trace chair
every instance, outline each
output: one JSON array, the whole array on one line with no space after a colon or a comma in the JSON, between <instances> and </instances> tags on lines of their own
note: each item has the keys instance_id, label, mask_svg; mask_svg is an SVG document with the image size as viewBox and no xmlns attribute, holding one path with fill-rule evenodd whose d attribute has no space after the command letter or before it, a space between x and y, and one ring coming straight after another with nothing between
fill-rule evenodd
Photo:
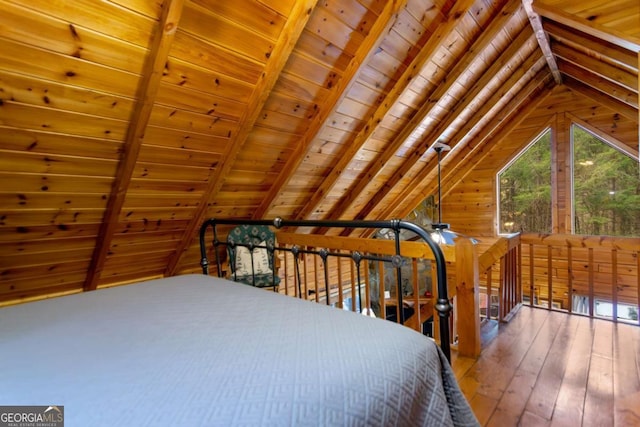
<instances>
[{"instance_id":1,"label":"chair","mask_svg":"<svg viewBox=\"0 0 640 427\"><path fill-rule=\"evenodd\" d=\"M274 254L275 242L275 234L268 226L260 225L240 225L230 231L227 238L227 245L231 280L261 288L273 288L276 292L281 279L277 274L277 265Z\"/></svg>"}]
</instances>

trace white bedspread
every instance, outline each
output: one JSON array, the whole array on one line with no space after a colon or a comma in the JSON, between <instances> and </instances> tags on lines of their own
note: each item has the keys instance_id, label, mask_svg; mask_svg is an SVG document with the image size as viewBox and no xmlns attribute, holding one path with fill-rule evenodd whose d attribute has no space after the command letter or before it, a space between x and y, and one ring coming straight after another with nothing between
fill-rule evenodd
<instances>
[{"instance_id":1,"label":"white bedspread","mask_svg":"<svg viewBox=\"0 0 640 427\"><path fill-rule=\"evenodd\" d=\"M433 341L400 325L202 275L186 275L75 295L0 309L0 405L64 405L66 426L153 426L352 425L400 426L421 425L475 425L476 421L458 388L451 370Z\"/></svg>"}]
</instances>

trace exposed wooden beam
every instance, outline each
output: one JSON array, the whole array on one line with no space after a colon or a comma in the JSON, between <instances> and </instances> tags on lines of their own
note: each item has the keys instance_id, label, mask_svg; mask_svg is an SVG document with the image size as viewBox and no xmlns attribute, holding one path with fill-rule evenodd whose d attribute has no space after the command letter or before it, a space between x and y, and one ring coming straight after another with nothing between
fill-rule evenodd
<instances>
[{"instance_id":1,"label":"exposed wooden beam","mask_svg":"<svg viewBox=\"0 0 640 427\"><path fill-rule=\"evenodd\" d=\"M483 107L473 115L472 120L465 120L465 129L470 130L509 90L513 85L529 72L538 62L541 57L536 57L533 48L528 46L533 45L533 35L529 27L525 27L518 36L500 56L482 75L467 92L464 98L459 101L446 117L423 138L422 143L418 144L403 163L360 211L356 218L360 219L365 218L386 198L392 188L400 182L419 161L429 148L460 116L468 106L472 104L480 94L495 77L503 67L519 55L527 58L511 75L508 80L501 85L502 89L494 93L489 100L482 100ZM448 145L454 147L456 143ZM425 165L419 165L422 169Z\"/></svg>"},{"instance_id":2,"label":"exposed wooden beam","mask_svg":"<svg viewBox=\"0 0 640 427\"><path fill-rule=\"evenodd\" d=\"M637 76L621 68L616 67L594 58L581 52L575 50L560 43L553 43L554 52L558 57L570 62L580 67L587 69L591 72L620 85L631 91L638 92L637 81Z\"/></svg>"},{"instance_id":3,"label":"exposed wooden beam","mask_svg":"<svg viewBox=\"0 0 640 427\"><path fill-rule=\"evenodd\" d=\"M541 70L536 77L529 82L487 125L474 139L471 143L456 151L450 161L448 157L442 175L442 191L443 197L447 195L453 184L462 181L473 169L473 165L478 163L488 155L493 147L506 137L525 120L530 112L535 110L547 97L551 91L546 89L553 81L550 73ZM408 187L410 191L403 195L404 201L403 205L396 204L396 209L385 214L404 217L424 199L435 192L437 188L437 184L434 179L428 179L426 174L422 176L417 176ZM404 205L403 209L397 208ZM406 202L411 199L411 203Z\"/></svg>"},{"instance_id":4,"label":"exposed wooden beam","mask_svg":"<svg viewBox=\"0 0 640 427\"><path fill-rule=\"evenodd\" d=\"M537 74L531 77L527 84L516 93L505 105L483 129L480 134L475 136L472 141L484 140L480 136L489 133L504 120L509 111L517 107L526 100L530 93L540 85L540 80L544 80L546 75L550 78L551 74L540 70L544 65L544 59L540 56L536 61L536 56L531 54L529 61L535 60L536 67L526 64L519 69L518 76L512 76L512 80L519 80L532 73L534 68L538 69ZM414 204L405 203L417 189L423 188L426 181L431 183L430 188L437 188L436 175L437 159L434 155L426 165L421 165L421 169L411 181L396 197L392 203L387 203L388 208L380 215L391 215L401 206L411 206L411 209L431 193L428 193ZM495 93L492 98L485 103L484 109L476 113L473 118L464 128L460 129L449 144L456 149L442 160L442 166L447 166L446 171L451 172L449 165L454 159L468 155L478 144L470 142L466 144L462 141L467 138L474 125L492 109L501 99L511 94L507 93ZM515 85L514 81L510 81L510 85ZM442 177L447 177L443 172ZM472 148L467 148L468 144Z\"/></svg>"},{"instance_id":5,"label":"exposed wooden beam","mask_svg":"<svg viewBox=\"0 0 640 427\"><path fill-rule=\"evenodd\" d=\"M313 143L319 131L325 126L327 121L336 108L349 92L361 70L369 61L376 51L374 47L379 45L381 41L387 34L395 23L398 12L407 5L405 0L387 2L382 12L376 20L365 40L358 48L355 55L347 66L340 80L332 87L330 95L318 109L303 137L296 145L294 152L290 155L286 164L280 172L271 189L264 198L262 203L255 212L254 218L260 218L273 208L278 195L287 184L305 158ZM378 118L371 117L364 128L374 131ZM407 72L410 78L414 77L420 70L412 70L410 66ZM304 212L296 216L303 219L308 212ZM400 96L397 94L387 96Z\"/></svg>"},{"instance_id":6,"label":"exposed wooden beam","mask_svg":"<svg viewBox=\"0 0 640 427\"><path fill-rule=\"evenodd\" d=\"M635 121L637 119L638 99L637 93L630 91L623 87L591 73L586 70L567 62L559 61L560 70L566 75L566 80L564 84L579 92L583 93L590 98Z\"/></svg>"},{"instance_id":7,"label":"exposed wooden beam","mask_svg":"<svg viewBox=\"0 0 640 427\"><path fill-rule=\"evenodd\" d=\"M185 0L167 0L163 6L156 33L150 47L138 90L136 105L132 115L115 179L105 211L84 286L84 290L95 290L103 268L111 243L115 231L118 225L118 220L138 157L165 65L175 36L182 12Z\"/></svg>"},{"instance_id":8,"label":"exposed wooden beam","mask_svg":"<svg viewBox=\"0 0 640 427\"><path fill-rule=\"evenodd\" d=\"M331 191L338 182L339 178L359 151L374 132L377 126L389 112L405 92L415 77L432 57L441 42L455 27L457 23L475 2L467 1L456 5L449 15L456 18L447 20L443 15L437 24L437 28L394 86L383 100L364 126L347 146L346 151L340 157L338 162L314 194L297 215L297 219L303 219L308 217ZM324 216L330 218L337 218L336 213L342 212L364 188L367 182L374 177L395 153L403 142L415 129L436 103L429 100L403 129L400 135L395 138L378 158L365 172L365 179L354 182L355 188L350 189L332 210ZM477 54L478 46L485 46L482 42L469 51L467 65ZM447 90L438 88L438 93L431 96L439 99ZM452 84L454 79L450 79L444 86L448 87ZM501 22L506 23L511 16L506 16ZM487 37L481 37L485 42L491 39ZM382 36L387 35L385 30ZM461 69L466 68L461 65Z\"/></svg>"},{"instance_id":9,"label":"exposed wooden beam","mask_svg":"<svg viewBox=\"0 0 640 427\"><path fill-rule=\"evenodd\" d=\"M296 2L276 43L259 81L253 91L248 105L238 123L238 132L227 145L222 162L208 179L207 187L195 212L190 221L180 242L177 247L175 256L171 257L165 272L166 277L174 275L180 260L195 238L197 232L207 213L208 203L220 190L224 182L224 178L232 168L238 154L241 150L274 86L306 25L316 4L317 0L305 0Z\"/></svg>"},{"instance_id":10,"label":"exposed wooden beam","mask_svg":"<svg viewBox=\"0 0 640 427\"><path fill-rule=\"evenodd\" d=\"M544 17L561 23L567 26L625 48L634 52L640 52L640 39L632 35L618 31L609 27L606 27L593 22L568 13L556 7L538 1L534 1L532 5L534 11Z\"/></svg>"},{"instance_id":11,"label":"exposed wooden beam","mask_svg":"<svg viewBox=\"0 0 640 427\"><path fill-rule=\"evenodd\" d=\"M625 68L630 72L638 72L637 56L634 52L590 35L574 30L556 22L546 20L542 23L544 28L551 38L576 49L580 49L586 52L592 52L607 59L611 63Z\"/></svg>"},{"instance_id":12,"label":"exposed wooden beam","mask_svg":"<svg viewBox=\"0 0 640 427\"><path fill-rule=\"evenodd\" d=\"M517 0L508 3L504 10L497 14L489 26L465 53L447 75L447 79L437 86L433 92L398 134L366 169L363 174L364 178L356 181L327 215L328 218L337 218L349 209L358 197L383 169L405 142L437 105L439 100L447 94L455 83L468 69L474 61L491 43L496 35L505 28L510 21L518 12L520 5ZM421 51L420 60L423 63L434 55L441 40L451 33L474 3L459 5L465 8L461 10L453 10L448 21L439 26L436 32ZM324 188L320 187L323 193L314 195L314 207L319 201L319 196L328 193L335 183L338 177L347 166L357 152L363 144L354 144L354 148L344 160L341 168L332 172L332 178ZM391 108L397 99L389 99L378 109L386 108L385 115ZM372 129L363 137L368 138L374 130Z\"/></svg>"},{"instance_id":13,"label":"exposed wooden beam","mask_svg":"<svg viewBox=\"0 0 640 427\"><path fill-rule=\"evenodd\" d=\"M544 31L540 16L534 11L532 6L533 0L522 0L522 3L525 9L531 25L538 41L538 44L545 58L553 76L557 84L562 84L562 79L560 73L550 46L549 40L545 31Z\"/></svg>"}]
</instances>

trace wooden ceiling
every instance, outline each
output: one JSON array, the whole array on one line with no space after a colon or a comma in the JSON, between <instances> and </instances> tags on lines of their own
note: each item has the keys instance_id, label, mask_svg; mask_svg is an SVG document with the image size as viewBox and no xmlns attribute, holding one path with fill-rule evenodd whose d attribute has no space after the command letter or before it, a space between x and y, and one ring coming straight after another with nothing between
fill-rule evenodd
<instances>
[{"instance_id":1,"label":"wooden ceiling","mask_svg":"<svg viewBox=\"0 0 640 427\"><path fill-rule=\"evenodd\" d=\"M451 172L442 179L456 179L469 165L470 156L528 105L558 85L565 85L638 122L638 71L640 44L640 6L637 1L509 0L339 0L163 0L0 0L0 300L16 300L195 270L198 262L196 232L206 217L329 219L371 219L403 217L436 188L436 157L432 147L437 140L453 147L442 163Z\"/></svg>"}]
</instances>

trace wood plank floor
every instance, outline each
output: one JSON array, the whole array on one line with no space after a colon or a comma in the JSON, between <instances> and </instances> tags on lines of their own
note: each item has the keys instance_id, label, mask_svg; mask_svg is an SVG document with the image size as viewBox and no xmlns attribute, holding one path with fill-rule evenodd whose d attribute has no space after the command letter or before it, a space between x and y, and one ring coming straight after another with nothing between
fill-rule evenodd
<instances>
[{"instance_id":1,"label":"wood plank floor","mask_svg":"<svg viewBox=\"0 0 640 427\"><path fill-rule=\"evenodd\" d=\"M485 330L482 335L490 341L483 344L482 354L477 360L452 356L452 364L462 390L467 397L480 423L485 426L640 426L640 327L539 309L523 306L510 322L493 326L493 330Z\"/></svg>"}]
</instances>

